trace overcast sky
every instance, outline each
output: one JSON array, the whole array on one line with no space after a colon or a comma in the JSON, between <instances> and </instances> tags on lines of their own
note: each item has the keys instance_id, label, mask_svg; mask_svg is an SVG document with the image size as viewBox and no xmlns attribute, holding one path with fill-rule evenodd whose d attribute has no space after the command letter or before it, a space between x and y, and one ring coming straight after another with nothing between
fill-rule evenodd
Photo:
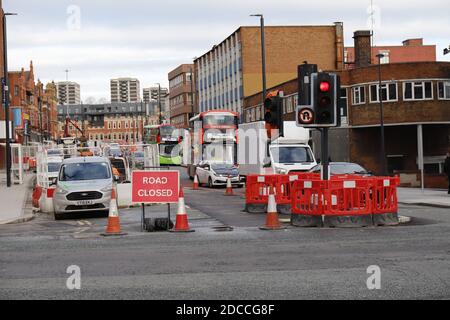
<instances>
[{"instance_id":1,"label":"overcast sky","mask_svg":"<svg viewBox=\"0 0 450 320\"><path fill-rule=\"evenodd\" d=\"M331 24L336 21L344 22L345 46L353 46L352 31L370 28L370 0L307 0L228 0L224 1L204 0L38 0L3 0L4 12L15 12L20 16L8 17L9 70L19 70L22 66L27 68L31 59L35 67L35 75L43 81L65 81L65 70L70 69L69 80L80 82L83 101L91 97L109 99L109 79L117 77L138 77L142 87L154 86L156 82L168 86L167 73L182 63L192 63L192 58L203 54L242 25L259 25L259 20L248 16L253 13L265 14L266 25L314 25ZM450 35L448 11L448 0L374 0L375 10L375 43L381 45L400 45L404 39L422 37L426 44L436 44L438 60L449 61L450 55L443 56L442 50L450 45Z\"/></svg>"}]
</instances>

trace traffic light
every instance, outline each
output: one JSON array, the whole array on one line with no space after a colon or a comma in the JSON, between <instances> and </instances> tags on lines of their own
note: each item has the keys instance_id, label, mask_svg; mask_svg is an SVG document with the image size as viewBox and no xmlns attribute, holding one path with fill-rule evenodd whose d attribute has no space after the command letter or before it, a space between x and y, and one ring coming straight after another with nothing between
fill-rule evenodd
<instances>
[{"instance_id":1,"label":"traffic light","mask_svg":"<svg viewBox=\"0 0 450 320\"><path fill-rule=\"evenodd\" d=\"M297 122L298 126L318 128L325 127L335 127L339 125L338 118L338 112L340 97L340 84L339 77L335 74L320 72L311 75L311 105L301 105L297 107Z\"/></svg>"},{"instance_id":2,"label":"traffic light","mask_svg":"<svg viewBox=\"0 0 450 320\"><path fill-rule=\"evenodd\" d=\"M269 125L271 129L279 129L279 136L283 136L283 102L281 97L278 92L272 92L267 95L264 104L264 120L266 123L266 125Z\"/></svg>"},{"instance_id":3,"label":"traffic light","mask_svg":"<svg viewBox=\"0 0 450 320\"><path fill-rule=\"evenodd\" d=\"M337 99L337 76L333 74L325 73L322 72L317 74L317 75L313 81L313 94L315 118L315 124L322 126L337 126L337 106L338 108Z\"/></svg>"}]
</instances>

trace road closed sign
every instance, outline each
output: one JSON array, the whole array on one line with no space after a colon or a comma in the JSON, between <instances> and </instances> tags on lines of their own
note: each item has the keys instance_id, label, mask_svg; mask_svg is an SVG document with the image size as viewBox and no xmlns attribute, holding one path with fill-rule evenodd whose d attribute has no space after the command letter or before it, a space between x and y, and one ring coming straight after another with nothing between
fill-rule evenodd
<instances>
[{"instance_id":1,"label":"road closed sign","mask_svg":"<svg viewBox=\"0 0 450 320\"><path fill-rule=\"evenodd\" d=\"M179 198L179 192L180 188L179 181L179 171L134 171L132 177L132 202L137 203L177 203Z\"/></svg>"}]
</instances>

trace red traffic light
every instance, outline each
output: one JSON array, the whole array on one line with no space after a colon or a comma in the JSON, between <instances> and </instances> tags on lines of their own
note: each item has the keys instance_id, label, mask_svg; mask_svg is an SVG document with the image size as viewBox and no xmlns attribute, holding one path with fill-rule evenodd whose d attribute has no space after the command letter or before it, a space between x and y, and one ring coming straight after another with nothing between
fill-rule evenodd
<instances>
[{"instance_id":1,"label":"red traffic light","mask_svg":"<svg viewBox=\"0 0 450 320\"><path fill-rule=\"evenodd\" d=\"M324 81L322 82L321 82L319 87L321 92L327 92L329 91L331 86L329 82Z\"/></svg>"}]
</instances>

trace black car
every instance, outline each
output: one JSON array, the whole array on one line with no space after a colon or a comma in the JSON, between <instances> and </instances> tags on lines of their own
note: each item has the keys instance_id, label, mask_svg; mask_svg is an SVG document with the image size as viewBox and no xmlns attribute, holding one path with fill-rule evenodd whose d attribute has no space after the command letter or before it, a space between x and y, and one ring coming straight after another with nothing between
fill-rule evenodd
<instances>
[{"instance_id":1,"label":"black car","mask_svg":"<svg viewBox=\"0 0 450 320\"><path fill-rule=\"evenodd\" d=\"M372 176L373 174L358 164L354 163L344 162L331 162L330 165L330 171L331 175L355 174L357 175L366 176ZM311 169L309 172L314 173L320 173L321 171L321 165L319 164Z\"/></svg>"}]
</instances>

